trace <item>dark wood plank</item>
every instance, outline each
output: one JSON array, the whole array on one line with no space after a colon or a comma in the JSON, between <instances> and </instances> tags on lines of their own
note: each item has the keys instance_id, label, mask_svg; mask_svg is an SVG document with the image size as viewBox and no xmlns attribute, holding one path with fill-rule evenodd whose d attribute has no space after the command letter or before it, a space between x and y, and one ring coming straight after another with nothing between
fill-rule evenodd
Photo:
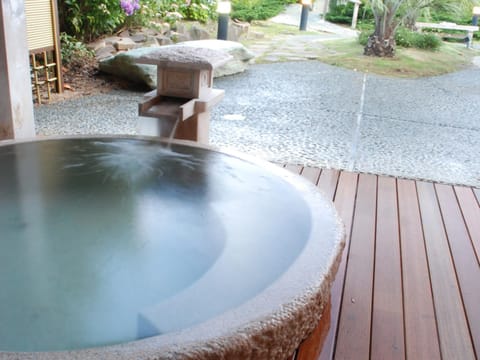
<instances>
[{"instance_id":1,"label":"dark wood plank","mask_svg":"<svg viewBox=\"0 0 480 360\"><path fill-rule=\"evenodd\" d=\"M441 352L444 359L460 359L464 360L475 359L462 301L460 294L449 248L433 183L417 182L417 188L421 215L422 219L433 294Z\"/></svg>"},{"instance_id":2,"label":"dark wood plank","mask_svg":"<svg viewBox=\"0 0 480 360\"><path fill-rule=\"evenodd\" d=\"M329 302L325 307L322 313L321 319L319 323L311 335L304 341L303 341L298 350L296 356L296 360L313 360L318 358L322 349L323 345L328 333L330 326L331 303Z\"/></svg>"},{"instance_id":3,"label":"dark wood plank","mask_svg":"<svg viewBox=\"0 0 480 360\"><path fill-rule=\"evenodd\" d=\"M302 177L306 178L314 184L317 185L319 177L320 177L321 169L310 167L304 167L301 172Z\"/></svg>"},{"instance_id":4,"label":"dark wood plank","mask_svg":"<svg viewBox=\"0 0 480 360\"><path fill-rule=\"evenodd\" d=\"M333 200L334 198L338 180L339 176L339 170L325 169L322 172L318 181L318 186L323 192L327 197Z\"/></svg>"},{"instance_id":5,"label":"dark wood plank","mask_svg":"<svg viewBox=\"0 0 480 360\"><path fill-rule=\"evenodd\" d=\"M400 249L397 204L397 197L396 182L394 178L380 177L378 181L377 214L374 278L374 291L373 300L371 354L371 359L405 359L402 288Z\"/></svg>"},{"instance_id":6,"label":"dark wood plank","mask_svg":"<svg viewBox=\"0 0 480 360\"><path fill-rule=\"evenodd\" d=\"M458 281L460 288L470 330L477 358L480 358L480 269L468 231L453 188L452 186L442 185L437 184L435 186L448 240L454 263ZM480 215L476 222L480 221ZM460 193L463 191L456 189Z\"/></svg>"},{"instance_id":7,"label":"dark wood plank","mask_svg":"<svg viewBox=\"0 0 480 360\"><path fill-rule=\"evenodd\" d=\"M352 229L345 281L345 287L341 309L335 354L335 358L342 359L368 359L370 354L370 341L372 298L375 230L376 206L377 177L370 175L361 174L359 177L357 197Z\"/></svg>"},{"instance_id":8,"label":"dark wood plank","mask_svg":"<svg viewBox=\"0 0 480 360\"><path fill-rule=\"evenodd\" d=\"M477 260L477 262L480 266L480 208L479 204L476 199L475 195L471 188L465 187L455 186L455 192L459 202L469 233Z\"/></svg>"},{"instance_id":9,"label":"dark wood plank","mask_svg":"<svg viewBox=\"0 0 480 360\"><path fill-rule=\"evenodd\" d=\"M397 206L392 195L392 179L378 178L378 195L372 192L371 176L328 170L287 166L290 171L297 173L315 183L329 197L334 197L335 205L346 226L347 238L341 264L332 288L330 328L319 356L318 352L321 345L321 326L300 346L296 354L297 360L381 358L389 359L406 357L412 359L474 359L479 337L477 331L480 306L475 307L480 301L476 298L479 275L478 257L471 246L469 251L465 245L469 236L472 244L480 232L479 206L480 190L464 187L455 187L455 193L450 186L418 183L418 198L415 181L397 180L398 191ZM391 270L399 267L398 258L400 252L403 290L403 323L399 312L398 272ZM397 333L401 335L404 322L404 354L399 350ZM395 232L395 210L398 205L398 228ZM378 196L377 212L371 210L375 200ZM376 228L376 244L371 240ZM472 257L477 260L476 268L472 262Z\"/></svg>"},{"instance_id":10,"label":"dark wood plank","mask_svg":"<svg viewBox=\"0 0 480 360\"><path fill-rule=\"evenodd\" d=\"M414 181L398 179L397 183L401 248L403 280L405 333L406 355L407 359L441 359L432 294L431 290L428 266L416 189Z\"/></svg>"},{"instance_id":11,"label":"dark wood plank","mask_svg":"<svg viewBox=\"0 0 480 360\"><path fill-rule=\"evenodd\" d=\"M338 326L338 322L343 294L343 289L346 267L350 244L350 236L353 219L353 215L356 198L358 175L353 173L345 172L340 172L334 203L338 213L344 224L346 236L345 241L345 247L343 251L342 258L331 291L331 319L330 328L324 343L319 359L323 360L332 359L334 354L336 337Z\"/></svg>"}]
</instances>

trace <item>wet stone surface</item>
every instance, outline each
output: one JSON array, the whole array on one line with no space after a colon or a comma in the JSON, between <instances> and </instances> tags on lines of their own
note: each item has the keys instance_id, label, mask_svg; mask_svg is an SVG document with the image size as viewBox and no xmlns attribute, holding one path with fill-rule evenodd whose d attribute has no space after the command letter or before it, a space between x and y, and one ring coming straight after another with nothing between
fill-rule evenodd
<instances>
[{"instance_id":1,"label":"wet stone surface","mask_svg":"<svg viewBox=\"0 0 480 360\"><path fill-rule=\"evenodd\" d=\"M452 74L430 78L411 80L392 79L333 67L316 61L303 61L271 64L254 65L245 73L215 80L214 87L225 90L225 98L212 112L210 136L212 145L238 150L272 161L326 167L467 185L480 186L480 91L478 86L480 68L472 68ZM135 134L137 118L137 104L144 93L123 91L100 95L36 108L37 131L43 135L94 133L115 134Z\"/></svg>"}]
</instances>

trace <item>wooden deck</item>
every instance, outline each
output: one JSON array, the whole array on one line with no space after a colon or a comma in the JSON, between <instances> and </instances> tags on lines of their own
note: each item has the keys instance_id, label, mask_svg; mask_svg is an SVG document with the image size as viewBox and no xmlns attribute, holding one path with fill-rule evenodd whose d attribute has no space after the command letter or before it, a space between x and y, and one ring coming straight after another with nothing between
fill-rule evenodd
<instances>
[{"instance_id":1,"label":"wooden deck","mask_svg":"<svg viewBox=\"0 0 480 360\"><path fill-rule=\"evenodd\" d=\"M332 291L331 302L323 317L322 324L300 347L292 358L298 360L355 359L475 359L480 360L480 190L461 186L453 186L333 170L324 170L287 165L286 168L312 181L333 201L346 227L347 238L342 260Z\"/></svg>"}]
</instances>

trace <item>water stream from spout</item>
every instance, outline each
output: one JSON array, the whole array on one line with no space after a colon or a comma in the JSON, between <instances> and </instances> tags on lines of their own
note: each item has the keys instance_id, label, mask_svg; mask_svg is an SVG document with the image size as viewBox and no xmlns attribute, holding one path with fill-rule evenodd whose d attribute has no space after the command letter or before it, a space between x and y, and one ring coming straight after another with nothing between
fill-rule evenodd
<instances>
[{"instance_id":1,"label":"water stream from spout","mask_svg":"<svg viewBox=\"0 0 480 360\"><path fill-rule=\"evenodd\" d=\"M175 135L179 122L181 121L180 116L177 116L177 118L175 121L174 125L168 138L167 145L167 149L171 150L171 145L173 141L173 139Z\"/></svg>"}]
</instances>

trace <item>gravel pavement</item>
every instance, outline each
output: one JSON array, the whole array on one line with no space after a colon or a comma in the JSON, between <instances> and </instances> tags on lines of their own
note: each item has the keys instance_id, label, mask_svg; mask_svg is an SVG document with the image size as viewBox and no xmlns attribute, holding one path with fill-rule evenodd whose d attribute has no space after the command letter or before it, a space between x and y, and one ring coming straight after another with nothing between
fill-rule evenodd
<instances>
[{"instance_id":1,"label":"gravel pavement","mask_svg":"<svg viewBox=\"0 0 480 360\"><path fill-rule=\"evenodd\" d=\"M331 66L313 60L255 65L242 74L216 79L213 86L226 91L225 98L212 112L211 143L216 146L237 150L273 161L429 180L480 187L480 67L473 65L468 69L447 75L418 79L396 79L361 73ZM40 135L76 134L136 134L137 104L144 93L129 91L114 91L106 94L96 95L35 108L37 131ZM302 53L295 49L292 53L302 58ZM302 42L310 38L304 36Z\"/></svg>"},{"instance_id":2,"label":"gravel pavement","mask_svg":"<svg viewBox=\"0 0 480 360\"><path fill-rule=\"evenodd\" d=\"M216 146L238 150L272 161L333 168L468 185L480 187L480 69L476 67L448 75L412 80L394 79L356 72L326 65L316 61L304 61L272 64L254 65L245 73L215 80L215 87L227 90L225 98L212 112L211 143ZM138 92L115 91L110 93L36 107L35 113L38 133L42 135L73 134L136 134L137 104L143 94Z\"/></svg>"}]
</instances>

